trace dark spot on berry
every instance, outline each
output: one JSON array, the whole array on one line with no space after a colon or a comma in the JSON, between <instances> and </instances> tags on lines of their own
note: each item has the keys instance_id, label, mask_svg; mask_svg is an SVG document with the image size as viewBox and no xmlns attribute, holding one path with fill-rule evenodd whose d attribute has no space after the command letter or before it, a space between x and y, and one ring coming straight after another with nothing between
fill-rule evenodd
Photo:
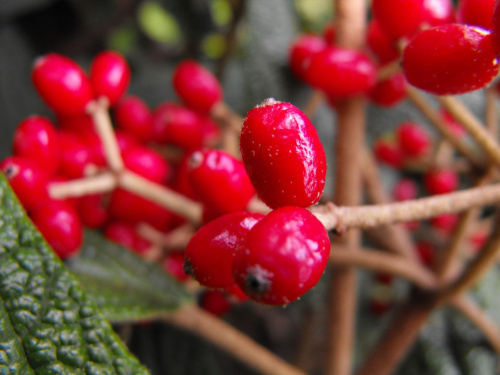
<instances>
[{"instance_id":1,"label":"dark spot on berry","mask_svg":"<svg viewBox=\"0 0 500 375\"><path fill-rule=\"evenodd\" d=\"M184 264L183 268L185 273L191 275L193 277L194 277L194 273L192 265L187 258L184 263Z\"/></svg>"},{"instance_id":2,"label":"dark spot on berry","mask_svg":"<svg viewBox=\"0 0 500 375\"><path fill-rule=\"evenodd\" d=\"M256 295L263 294L269 291L271 282L264 276L256 274L250 274L245 277L245 286L248 293Z\"/></svg>"},{"instance_id":3,"label":"dark spot on berry","mask_svg":"<svg viewBox=\"0 0 500 375\"><path fill-rule=\"evenodd\" d=\"M17 166L13 165L9 166L4 170L5 177L6 176L8 180L9 179L13 178L19 171L19 169Z\"/></svg>"}]
</instances>

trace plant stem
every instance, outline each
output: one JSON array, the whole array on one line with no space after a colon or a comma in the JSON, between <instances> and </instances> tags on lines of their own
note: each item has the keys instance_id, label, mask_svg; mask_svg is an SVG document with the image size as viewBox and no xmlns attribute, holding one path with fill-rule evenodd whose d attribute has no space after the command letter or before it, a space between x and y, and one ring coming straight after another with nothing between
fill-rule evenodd
<instances>
[{"instance_id":1,"label":"plant stem","mask_svg":"<svg viewBox=\"0 0 500 375\"><path fill-rule=\"evenodd\" d=\"M407 84L407 94L409 98L413 103L429 120L446 139L449 140L452 145L475 166L482 168L484 167L484 163L464 141L456 136L450 129L450 127L446 124L444 120L419 91Z\"/></svg>"},{"instance_id":2,"label":"plant stem","mask_svg":"<svg viewBox=\"0 0 500 375\"><path fill-rule=\"evenodd\" d=\"M143 223L138 226L138 233L143 237L158 246L166 250L184 249L196 231L191 224L187 224L180 226L165 234L145 223Z\"/></svg>"},{"instance_id":3,"label":"plant stem","mask_svg":"<svg viewBox=\"0 0 500 375\"><path fill-rule=\"evenodd\" d=\"M330 202L324 205L313 207L311 210L324 225L326 229L341 233L348 229L376 227L377 226L425 219L444 214L460 212L472 208L491 204L500 201L500 184L490 185L472 188L447 194L388 204L349 207L345 206L339 207Z\"/></svg>"},{"instance_id":4,"label":"plant stem","mask_svg":"<svg viewBox=\"0 0 500 375\"><path fill-rule=\"evenodd\" d=\"M287 363L243 334L239 331L223 321L193 305L186 305L173 314L166 317L165 320L170 323L183 328L206 339L263 374L274 375L305 375L304 372Z\"/></svg>"},{"instance_id":5,"label":"plant stem","mask_svg":"<svg viewBox=\"0 0 500 375\"><path fill-rule=\"evenodd\" d=\"M69 181L65 182L56 182L49 184L49 194L52 198L61 199L72 197L79 197L91 194L106 193L115 189L117 185L117 178L115 174L110 172L105 172L97 175Z\"/></svg>"},{"instance_id":6,"label":"plant stem","mask_svg":"<svg viewBox=\"0 0 500 375\"><path fill-rule=\"evenodd\" d=\"M103 146L107 162L112 171L118 172L124 169L124 166L117 140L116 140L108 110L108 104L106 99L102 98L103 100L94 101L90 103L87 108L87 112L92 116L96 132L99 136Z\"/></svg>"},{"instance_id":7,"label":"plant stem","mask_svg":"<svg viewBox=\"0 0 500 375\"><path fill-rule=\"evenodd\" d=\"M449 96L435 97L451 115L466 128L472 137L483 150L493 163L498 166L500 165L500 146L496 140L491 135L488 131L474 115L457 99Z\"/></svg>"},{"instance_id":8,"label":"plant stem","mask_svg":"<svg viewBox=\"0 0 500 375\"><path fill-rule=\"evenodd\" d=\"M338 125L335 143L335 161L336 159L334 201L346 206L359 205L362 200L362 179L361 175L362 153L365 136L365 99L361 96L340 101L337 110ZM330 319L327 336L327 351L325 369L326 375L349 375L352 370L352 352L354 344L356 307L356 269L352 267L339 268L333 273L330 286L329 315ZM336 44L340 47L351 48L361 50L364 46L364 42L366 26L367 5L365 0L334 0L336 12L335 24L336 36ZM345 245L348 252L353 252L360 245L360 231L352 231L339 240Z\"/></svg>"},{"instance_id":9,"label":"plant stem","mask_svg":"<svg viewBox=\"0 0 500 375\"><path fill-rule=\"evenodd\" d=\"M305 107L303 111L306 116L311 120L312 120L320 106L324 103L325 99L325 98L324 94L320 91L318 90L314 90Z\"/></svg>"},{"instance_id":10,"label":"plant stem","mask_svg":"<svg viewBox=\"0 0 500 375\"><path fill-rule=\"evenodd\" d=\"M202 209L201 205L163 186L150 181L130 171L123 171L119 177L119 186L148 200L150 200L164 207L172 212L182 216L195 224L201 223Z\"/></svg>"},{"instance_id":11,"label":"plant stem","mask_svg":"<svg viewBox=\"0 0 500 375\"><path fill-rule=\"evenodd\" d=\"M422 289L432 290L438 287L438 280L432 272L425 267L411 260L406 259L400 256L395 256L379 251L369 251L365 250L351 251L340 251L342 246L333 244L329 260L335 266L351 266L362 267L377 272L385 273L405 278L411 281Z\"/></svg>"}]
</instances>

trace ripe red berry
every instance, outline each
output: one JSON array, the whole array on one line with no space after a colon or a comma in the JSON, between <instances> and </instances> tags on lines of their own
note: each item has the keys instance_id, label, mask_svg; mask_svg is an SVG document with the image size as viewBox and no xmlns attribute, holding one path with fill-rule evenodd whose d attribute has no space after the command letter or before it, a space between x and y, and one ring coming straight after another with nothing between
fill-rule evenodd
<instances>
[{"instance_id":1,"label":"ripe red berry","mask_svg":"<svg viewBox=\"0 0 500 375\"><path fill-rule=\"evenodd\" d=\"M330 242L327 232L319 220L306 209L297 207L283 207L273 211L258 222L250 231L235 255L233 261L233 277L242 290L251 298L257 301L273 305L283 305L295 300L312 288L318 282L324 271L328 260L330 249Z\"/></svg>"},{"instance_id":2,"label":"ripe red berry","mask_svg":"<svg viewBox=\"0 0 500 375\"><path fill-rule=\"evenodd\" d=\"M427 13L427 23L432 26L436 26L442 24L455 22L456 18L454 6L451 0L424 0L423 4L425 9Z\"/></svg>"},{"instance_id":3,"label":"ripe red berry","mask_svg":"<svg viewBox=\"0 0 500 375\"><path fill-rule=\"evenodd\" d=\"M189 273L201 284L208 287L219 288L224 288L232 286L234 282L232 275L232 268L233 258L235 253L241 245L248 233L264 216L263 214L246 212L235 212L220 217L201 227L192 238L186 247L185 255L186 257L185 269Z\"/></svg>"},{"instance_id":4,"label":"ripe red berry","mask_svg":"<svg viewBox=\"0 0 500 375\"><path fill-rule=\"evenodd\" d=\"M377 82L377 83L370 93L370 98L372 102L382 107L391 107L396 105L402 101L406 96L406 81L402 73L397 73L382 81Z\"/></svg>"},{"instance_id":5,"label":"ripe red berry","mask_svg":"<svg viewBox=\"0 0 500 375\"><path fill-rule=\"evenodd\" d=\"M27 212L36 211L44 202L48 200L48 194L47 190L48 178L47 174L41 169L37 163L27 158L19 156L9 156L0 163L0 169L4 174L12 188Z\"/></svg>"},{"instance_id":6,"label":"ripe red berry","mask_svg":"<svg viewBox=\"0 0 500 375\"><path fill-rule=\"evenodd\" d=\"M189 164L188 179L193 190L197 195L201 201L212 207L222 213L226 213L244 210L248 204L251 198L255 195L255 191L246 172L243 163L224 151L216 150L210 150L196 151L191 154Z\"/></svg>"},{"instance_id":7,"label":"ripe red berry","mask_svg":"<svg viewBox=\"0 0 500 375\"><path fill-rule=\"evenodd\" d=\"M491 24L492 34L492 40L497 56L500 56L500 4L497 2L496 6L495 6ZM498 88L498 83L497 85L497 90Z\"/></svg>"},{"instance_id":8,"label":"ripe red berry","mask_svg":"<svg viewBox=\"0 0 500 375\"><path fill-rule=\"evenodd\" d=\"M216 316L220 316L226 314L231 308L231 303L228 301L223 292L216 290L207 290L202 293L200 300L200 306L205 310Z\"/></svg>"},{"instance_id":9,"label":"ripe red berry","mask_svg":"<svg viewBox=\"0 0 500 375\"><path fill-rule=\"evenodd\" d=\"M121 153L123 154L127 152L133 148L139 147L140 145L138 141L132 134L127 132L128 131L120 130L116 130L115 132L115 136Z\"/></svg>"},{"instance_id":10,"label":"ripe red berry","mask_svg":"<svg viewBox=\"0 0 500 375\"><path fill-rule=\"evenodd\" d=\"M399 145L391 139L387 138L381 138L376 140L374 146L374 153L376 157L379 161L392 167L398 169L402 167L404 163L404 156L402 151Z\"/></svg>"},{"instance_id":11,"label":"ripe red berry","mask_svg":"<svg viewBox=\"0 0 500 375\"><path fill-rule=\"evenodd\" d=\"M398 142L402 151L406 156L413 157L422 157L430 152L432 141L430 136L422 126L414 122L404 122L399 125L396 131Z\"/></svg>"},{"instance_id":12,"label":"ripe red berry","mask_svg":"<svg viewBox=\"0 0 500 375\"><path fill-rule=\"evenodd\" d=\"M191 60L185 60L178 65L173 75L173 85L177 94L190 108L203 113L209 113L213 106L222 100L223 93L220 84L215 76L211 72L195 61Z\"/></svg>"},{"instance_id":13,"label":"ripe red berry","mask_svg":"<svg viewBox=\"0 0 500 375\"><path fill-rule=\"evenodd\" d=\"M61 174L70 178L77 178L84 177L88 171L96 168L93 157L92 150L88 147L85 144L77 135L67 132L59 132L58 137L61 151L60 172Z\"/></svg>"},{"instance_id":14,"label":"ripe red berry","mask_svg":"<svg viewBox=\"0 0 500 375\"><path fill-rule=\"evenodd\" d=\"M458 22L472 26L478 26L487 30L491 29L492 25L492 20L494 12L495 4L496 0L460 0L457 10L457 14Z\"/></svg>"},{"instance_id":15,"label":"ripe red berry","mask_svg":"<svg viewBox=\"0 0 500 375\"><path fill-rule=\"evenodd\" d=\"M313 56L325 49L328 45L328 42L323 38L319 36L311 34L307 34L297 37L292 43L289 50L289 61L291 70L299 79L304 80L306 79L306 72Z\"/></svg>"},{"instance_id":16,"label":"ripe red berry","mask_svg":"<svg viewBox=\"0 0 500 375\"><path fill-rule=\"evenodd\" d=\"M428 192L432 195L442 194L449 193L456 190L459 184L459 179L457 174L454 170L443 169L441 170L432 170L428 172L424 175L424 184Z\"/></svg>"},{"instance_id":17,"label":"ripe red berry","mask_svg":"<svg viewBox=\"0 0 500 375\"><path fill-rule=\"evenodd\" d=\"M461 137L465 136L466 132L465 128L453 118L453 117L449 112L444 109L441 109L439 113L444 122L449 128L455 136L460 137Z\"/></svg>"},{"instance_id":18,"label":"ripe red berry","mask_svg":"<svg viewBox=\"0 0 500 375\"><path fill-rule=\"evenodd\" d=\"M59 143L56 130L51 121L46 118L39 116L30 116L21 122L14 133L13 146L12 145L14 155L26 157L32 160L38 164L40 168L45 170L49 176L54 176L59 168L60 158L60 152Z\"/></svg>"},{"instance_id":19,"label":"ripe red berry","mask_svg":"<svg viewBox=\"0 0 500 375\"><path fill-rule=\"evenodd\" d=\"M152 113L148 106L140 98L133 96L128 96L121 101L114 109L114 117L117 127L128 132L138 139L141 142L149 141L153 139Z\"/></svg>"},{"instance_id":20,"label":"ripe red berry","mask_svg":"<svg viewBox=\"0 0 500 375\"><path fill-rule=\"evenodd\" d=\"M109 217L109 213L107 209L107 197L103 194L94 194L88 195L78 198L77 211L81 221L83 225L89 228L95 229L100 228L107 222Z\"/></svg>"},{"instance_id":21,"label":"ripe red berry","mask_svg":"<svg viewBox=\"0 0 500 375\"><path fill-rule=\"evenodd\" d=\"M195 150L203 147L204 135L203 122L199 114L183 106L173 103L165 102L155 109L153 115L152 124L154 139L158 142L165 142L179 147L187 151Z\"/></svg>"},{"instance_id":22,"label":"ripe red berry","mask_svg":"<svg viewBox=\"0 0 500 375\"><path fill-rule=\"evenodd\" d=\"M126 168L134 172L151 181L159 183L165 183L170 173L170 167L166 161L159 153L148 148L139 146L128 150L122 155L124 164Z\"/></svg>"},{"instance_id":23,"label":"ripe red berry","mask_svg":"<svg viewBox=\"0 0 500 375\"><path fill-rule=\"evenodd\" d=\"M41 207L34 212L31 216L34 223L55 252L62 260L73 256L79 251L83 238L83 227L74 209L66 203L61 201L49 200Z\"/></svg>"},{"instance_id":24,"label":"ripe red berry","mask_svg":"<svg viewBox=\"0 0 500 375\"><path fill-rule=\"evenodd\" d=\"M335 43L336 33L336 29L334 24L332 23L328 23L324 28L322 34L322 35L324 39L328 45L332 45Z\"/></svg>"},{"instance_id":25,"label":"ripe red berry","mask_svg":"<svg viewBox=\"0 0 500 375\"><path fill-rule=\"evenodd\" d=\"M499 69L499 60L496 56L490 33L479 28L458 24L445 24L421 32L414 37L404 50L402 64L403 71L409 83L423 90L439 95L449 95L460 94L479 89L485 86L495 78Z\"/></svg>"},{"instance_id":26,"label":"ripe red berry","mask_svg":"<svg viewBox=\"0 0 500 375\"><path fill-rule=\"evenodd\" d=\"M184 269L185 258L184 251L170 251L167 255L162 262L162 265L165 271L175 279L179 281L184 281L190 278L189 274L186 273Z\"/></svg>"},{"instance_id":27,"label":"ripe red berry","mask_svg":"<svg viewBox=\"0 0 500 375\"><path fill-rule=\"evenodd\" d=\"M404 178L399 181L394 185L393 190L393 196L396 201L402 201L409 200L417 198L418 194L418 189L416 183L412 180L408 178Z\"/></svg>"},{"instance_id":28,"label":"ripe red berry","mask_svg":"<svg viewBox=\"0 0 500 375\"><path fill-rule=\"evenodd\" d=\"M65 116L57 113L57 122L59 126L62 130L70 132L79 134L83 134L93 130L94 128L94 122L92 116L85 114L76 115L70 116Z\"/></svg>"},{"instance_id":29,"label":"ripe red berry","mask_svg":"<svg viewBox=\"0 0 500 375\"><path fill-rule=\"evenodd\" d=\"M276 208L289 205L304 207L308 207L317 203L320 198L324 188L326 172L326 158L324 150L315 128L306 116L297 108L289 103L278 102L273 99L268 99L260 105L249 111L243 125L240 141L240 146L244 165L259 196L269 207Z\"/></svg>"},{"instance_id":30,"label":"ripe red berry","mask_svg":"<svg viewBox=\"0 0 500 375\"><path fill-rule=\"evenodd\" d=\"M50 53L37 59L35 62L32 73L32 80L37 91L48 106L57 113L70 116L83 114L89 102L93 100L93 93L90 81L84 72L77 63L66 57L54 53Z\"/></svg>"},{"instance_id":31,"label":"ripe red berry","mask_svg":"<svg viewBox=\"0 0 500 375\"><path fill-rule=\"evenodd\" d=\"M394 40L404 37L410 37L420 30L420 29L428 19L428 11L424 5L424 0L373 0L372 5L372 10L374 17L379 23L381 28Z\"/></svg>"},{"instance_id":32,"label":"ripe red berry","mask_svg":"<svg viewBox=\"0 0 500 375\"><path fill-rule=\"evenodd\" d=\"M317 89L324 91L327 95L338 98L344 98L368 93L374 86L376 82L376 67L370 58L363 53L356 50L336 47L328 47L313 56L306 72L306 82Z\"/></svg>"},{"instance_id":33,"label":"ripe red berry","mask_svg":"<svg viewBox=\"0 0 500 375\"><path fill-rule=\"evenodd\" d=\"M115 221L108 224L104 230L104 234L106 238L127 248L131 250L140 255L142 255L151 247L151 243L140 236L137 232L136 227L132 224L122 222L118 221Z\"/></svg>"},{"instance_id":34,"label":"ripe red berry","mask_svg":"<svg viewBox=\"0 0 500 375\"><path fill-rule=\"evenodd\" d=\"M121 98L125 93L130 82L130 69L126 61L122 55L113 51L104 51L97 55L92 62L90 70L90 78L94 94L97 99L101 97L107 97L110 107L114 106Z\"/></svg>"},{"instance_id":35,"label":"ripe red berry","mask_svg":"<svg viewBox=\"0 0 500 375\"><path fill-rule=\"evenodd\" d=\"M433 263L435 258L435 250L432 244L431 244L427 242L423 241L416 244L416 246L417 252L421 262L425 265L430 267Z\"/></svg>"},{"instance_id":36,"label":"ripe red berry","mask_svg":"<svg viewBox=\"0 0 500 375\"><path fill-rule=\"evenodd\" d=\"M457 223L459 218L457 214L444 214L431 218L430 220L430 224L436 229L444 233L444 234L448 234L452 232L454 229Z\"/></svg>"},{"instance_id":37,"label":"ripe red berry","mask_svg":"<svg viewBox=\"0 0 500 375\"><path fill-rule=\"evenodd\" d=\"M393 61L399 58L400 54L398 50L395 45L395 41L382 29L379 23L376 19L372 19L368 24L367 35L367 44L370 49L376 57L379 63L383 65Z\"/></svg>"}]
</instances>

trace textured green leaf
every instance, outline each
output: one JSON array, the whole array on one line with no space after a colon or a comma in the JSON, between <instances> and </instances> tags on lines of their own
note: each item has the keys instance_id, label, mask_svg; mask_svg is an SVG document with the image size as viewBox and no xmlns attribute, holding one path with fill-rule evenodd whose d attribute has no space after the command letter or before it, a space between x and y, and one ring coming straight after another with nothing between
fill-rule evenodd
<instances>
[{"instance_id":1,"label":"textured green leaf","mask_svg":"<svg viewBox=\"0 0 500 375\"><path fill-rule=\"evenodd\" d=\"M53 374L110 374L131 375L148 374L135 358L133 358L74 278L56 256L33 225L26 217L17 199L9 188L4 176L0 174L0 374L38 375Z\"/></svg>"},{"instance_id":2,"label":"textured green leaf","mask_svg":"<svg viewBox=\"0 0 500 375\"><path fill-rule=\"evenodd\" d=\"M68 266L75 275L108 320L115 322L137 320L147 320L176 310L183 303L190 301L191 297L184 287L166 274L158 264L144 260L125 248L110 242L97 233L88 231L85 235L84 245L79 255L68 262Z\"/></svg>"}]
</instances>

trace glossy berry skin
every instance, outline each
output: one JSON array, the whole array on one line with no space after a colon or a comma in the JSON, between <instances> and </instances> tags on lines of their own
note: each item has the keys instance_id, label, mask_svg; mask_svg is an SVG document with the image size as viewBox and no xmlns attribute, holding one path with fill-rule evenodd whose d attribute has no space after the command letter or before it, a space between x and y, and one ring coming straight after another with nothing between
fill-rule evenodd
<instances>
[{"instance_id":1,"label":"glossy berry skin","mask_svg":"<svg viewBox=\"0 0 500 375\"><path fill-rule=\"evenodd\" d=\"M373 0L372 5L372 11L375 18L386 33L394 40L404 37L410 37L418 31L428 18L428 12L424 4L424 0Z\"/></svg>"},{"instance_id":2,"label":"glossy berry skin","mask_svg":"<svg viewBox=\"0 0 500 375\"><path fill-rule=\"evenodd\" d=\"M372 102L379 106L384 107L392 107L398 104L405 99L406 95L406 81L402 73L397 73L382 81L379 81L371 91L369 96Z\"/></svg>"},{"instance_id":3,"label":"glossy berry skin","mask_svg":"<svg viewBox=\"0 0 500 375\"><path fill-rule=\"evenodd\" d=\"M185 254L186 258L185 269L189 273L201 284L208 287L217 288L223 288L230 287L235 284L232 275L232 268L233 258L238 248L244 240L248 233L264 216L263 214L246 212L234 212L220 217L206 224L199 229L192 238L186 247Z\"/></svg>"},{"instance_id":4,"label":"glossy berry skin","mask_svg":"<svg viewBox=\"0 0 500 375\"><path fill-rule=\"evenodd\" d=\"M49 200L40 208L31 215L31 219L58 256L62 259L66 259L75 255L79 250L81 246L83 238L83 228L77 214L73 208L65 202L59 201Z\"/></svg>"},{"instance_id":5,"label":"glossy berry skin","mask_svg":"<svg viewBox=\"0 0 500 375\"><path fill-rule=\"evenodd\" d=\"M306 82L316 88L323 91L329 96L335 97L340 99L368 93L374 86L376 82L376 68L372 60L366 55L356 50L336 47L329 47L314 55L306 71Z\"/></svg>"},{"instance_id":6,"label":"glossy berry skin","mask_svg":"<svg viewBox=\"0 0 500 375\"><path fill-rule=\"evenodd\" d=\"M226 213L244 210L248 204L251 198L255 195L255 191L245 169L243 163L224 151L218 150L211 149L196 151L191 154L189 164L188 179L192 189L202 202L212 207L222 213Z\"/></svg>"},{"instance_id":7,"label":"glossy berry skin","mask_svg":"<svg viewBox=\"0 0 500 375\"><path fill-rule=\"evenodd\" d=\"M94 129L94 124L93 120L91 116L87 114L82 114L74 116L66 116L57 114L57 123L62 130L74 133L80 134L84 134Z\"/></svg>"},{"instance_id":8,"label":"glossy berry skin","mask_svg":"<svg viewBox=\"0 0 500 375\"><path fill-rule=\"evenodd\" d=\"M243 161L251 181L261 199L271 208L276 208L290 205L302 207L308 207L317 203L322 194L325 182L326 170L326 156L320 140L314 127L307 117L297 108L289 103L278 102L273 99L268 99L260 105L249 111L243 125L240 141L240 147Z\"/></svg>"},{"instance_id":9,"label":"glossy berry skin","mask_svg":"<svg viewBox=\"0 0 500 375\"><path fill-rule=\"evenodd\" d=\"M39 208L48 198L47 186L48 182L48 175L41 169L37 163L27 158L19 156L9 156L0 163L0 171L3 172L12 188L26 211L29 213Z\"/></svg>"},{"instance_id":10,"label":"glossy berry skin","mask_svg":"<svg viewBox=\"0 0 500 375\"><path fill-rule=\"evenodd\" d=\"M153 116L151 111L143 100L134 96L127 96L114 108L114 117L117 127L122 130L129 132L141 142L149 141L153 139L153 124L152 126Z\"/></svg>"},{"instance_id":11,"label":"glossy berry skin","mask_svg":"<svg viewBox=\"0 0 500 375\"><path fill-rule=\"evenodd\" d=\"M89 195L83 196L78 199L77 207L77 211L81 221L84 226L93 229L101 228L109 219L109 213L106 206L106 197L102 194L93 194Z\"/></svg>"},{"instance_id":12,"label":"glossy berry skin","mask_svg":"<svg viewBox=\"0 0 500 375\"><path fill-rule=\"evenodd\" d=\"M400 147L397 143L390 139L382 138L376 140L374 144L374 153L376 157L379 161L392 167L396 169L400 169L404 164L404 155Z\"/></svg>"},{"instance_id":13,"label":"glossy berry skin","mask_svg":"<svg viewBox=\"0 0 500 375\"><path fill-rule=\"evenodd\" d=\"M447 23L451 23L456 21L456 16L454 6L452 0L424 0L423 4L427 14L427 23L432 26L435 26Z\"/></svg>"},{"instance_id":14,"label":"glossy berry skin","mask_svg":"<svg viewBox=\"0 0 500 375\"><path fill-rule=\"evenodd\" d=\"M290 68L299 80L305 80L307 68L309 65L313 56L323 50L328 46L328 42L323 37L311 34L306 34L300 36L293 41L290 47L289 54L289 60Z\"/></svg>"},{"instance_id":15,"label":"glossy berry skin","mask_svg":"<svg viewBox=\"0 0 500 375\"><path fill-rule=\"evenodd\" d=\"M407 156L412 157L422 157L430 152L432 141L430 136L422 126L414 122L404 122L399 125L396 131L397 140L403 153Z\"/></svg>"},{"instance_id":16,"label":"glossy berry skin","mask_svg":"<svg viewBox=\"0 0 500 375\"><path fill-rule=\"evenodd\" d=\"M88 171L97 167L93 162L93 154L91 149L86 146L79 136L68 132L59 132L58 136L61 152L60 173L65 176L71 178L77 178L84 177Z\"/></svg>"},{"instance_id":17,"label":"glossy berry skin","mask_svg":"<svg viewBox=\"0 0 500 375\"><path fill-rule=\"evenodd\" d=\"M496 7L495 5L492 21L491 23L492 37L492 42L495 50L497 54L497 56L500 56L500 5L497 1ZM498 83L497 85L497 92L498 90Z\"/></svg>"},{"instance_id":18,"label":"glossy berry skin","mask_svg":"<svg viewBox=\"0 0 500 375\"><path fill-rule=\"evenodd\" d=\"M460 0L457 10L457 14L458 22L472 26L478 26L487 30L491 29L492 25L492 20L494 12L496 0Z\"/></svg>"},{"instance_id":19,"label":"glossy berry skin","mask_svg":"<svg viewBox=\"0 0 500 375\"><path fill-rule=\"evenodd\" d=\"M427 190L431 195L435 195L449 193L457 190L459 184L459 180L458 176L456 172L452 170L443 169L441 170L436 170L428 171L424 176L424 185Z\"/></svg>"},{"instance_id":20,"label":"glossy berry skin","mask_svg":"<svg viewBox=\"0 0 500 375\"><path fill-rule=\"evenodd\" d=\"M410 179L406 178L402 179L395 184L393 188L393 196L396 201L402 201L409 200L417 198L418 194L418 189L416 183Z\"/></svg>"},{"instance_id":21,"label":"glossy berry skin","mask_svg":"<svg viewBox=\"0 0 500 375\"><path fill-rule=\"evenodd\" d=\"M221 316L225 314L231 310L231 304L225 296L224 293L218 290L207 290L202 293L200 298L199 305L205 310L216 316Z\"/></svg>"},{"instance_id":22,"label":"glossy berry skin","mask_svg":"<svg viewBox=\"0 0 500 375\"><path fill-rule=\"evenodd\" d=\"M177 146L187 151L192 151L203 147L204 135L203 123L200 115L196 112L179 104L166 102L157 107L153 114L152 124L154 139L158 142L163 142Z\"/></svg>"},{"instance_id":23,"label":"glossy berry skin","mask_svg":"<svg viewBox=\"0 0 500 375\"><path fill-rule=\"evenodd\" d=\"M126 61L122 55L113 51L104 51L97 55L92 62L90 70L90 78L95 98L98 99L102 97L107 98L110 107L114 106L122 97L125 93L129 85L131 76L130 69Z\"/></svg>"},{"instance_id":24,"label":"glossy berry skin","mask_svg":"<svg viewBox=\"0 0 500 375\"><path fill-rule=\"evenodd\" d=\"M123 161L127 169L128 169L151 181L159 183L165 183L170 173L170 167L164 158L157 152L145 147L136 147L129 150L123 154Z\"/></svg>"},{"instance_id":25,"label":"glossy berry skin","mask_svg":"<svg viewBox=\"0 0 500 375\"><path fill-rule=\"evenodd\" d=\"M258 222L250 231L235 255L233 261L233 278L240 287L250 298L260 302L272 305L284 305L295 300L312 288L319 281L326 267L330 251L330 243L328 234L321 222L307 210L303 208L287 206L274 210Z\"/></svg>"},{"instance_id":26,"label":"glossy berry skin","mask_svg":"<svg viewBox=\"0 0 500 375\"><path fill-rule=\"evenodd\" d=\"M70 116L79 115L83 114L89 102L93 100L93 91L90 81L84 72L77 63L68 58L58 54L51 53L37 59L32 70L32 80L35 87L41 97L48 106L58 114Z\"/></svg>"},{"instance_id":27,"label":"glossy berry skin","mask_svg":"<svg viewBox=\"0 0 500 375\"><path fill-rule=\"evenodd\" d=\"M494 50L490 33L479 28L458 24L445 24L421 32L414 37L404 50L402 64L403 71L409 83L421 89L437 95L452 95L465 93L482 88L494 79L499 69L499 62Z\"/></svg>"},{"instance_id":28,"label":"glossy berry skin","mask_svg":"<svg viewBox=\"0 0 500 375\"><path fill-rule=\"evenodd\" d=\"M395 41L382 29L379 23L376 19L373 19L369 22L366 37L367 41L367 45L376 57L379 63L383 65L393 61L399 58L399 51L397 50Z\"/></svg>"},{"instance_id":29,"label":"glossy berry skin","mask_svg":"<svg viewBox=\"0 0 500 375\"><path fill-rule=\"evenodd\" d=\"M59 168L60 158L60 152L57 134L54 126L50 120L44 117L38 116L30 116L22 121L15 130L12 147L14 155L26 157L37 163L40 167L46 171L49 176L54 176Z\"/></svg>"},{"instance_id":30,"label":"glossy berry skin","mask_svg":"<svg viewBox=\"0 0 500 375\"><path fill-rule=\"evenodd\" d=\"M200 64L193 60L185 60L179 64L173 74L173 86L178 96L191 108L202 113L209 113L213 106L222 100L223 94L220 84L214 75Z\"/></svg>"},{"instance_id":31,"label":"glossy berry skin","mask_svg":"<svg viewBox=\"0 0 500 375\"><path fill-rule=\"evenodd\" d=\"M162 262L163 269L171 276L175 279L179 281L184 281L190 278L189 274L184 271L184 267L185 259L184 251L170 251L166 256Z\"/></svg>"}]
</instances>

